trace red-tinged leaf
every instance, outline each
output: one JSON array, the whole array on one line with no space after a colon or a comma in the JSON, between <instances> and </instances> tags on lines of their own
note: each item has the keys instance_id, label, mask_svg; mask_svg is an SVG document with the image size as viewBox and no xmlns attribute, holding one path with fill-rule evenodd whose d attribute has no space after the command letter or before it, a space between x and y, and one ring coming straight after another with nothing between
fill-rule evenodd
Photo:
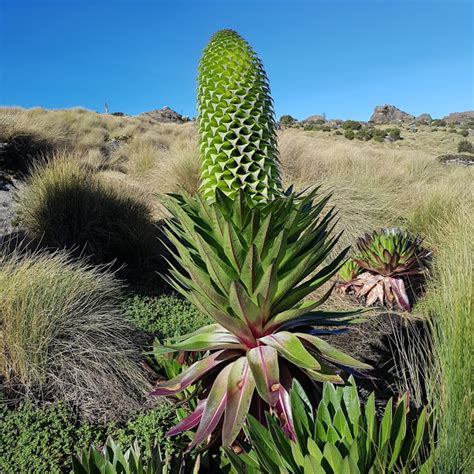
<instances>
[{"instance_id":1,"label":"red-tinged leaf","mask_svg":"<svg viewBox=\"0 0 474 474\"><path fill-rule=\"evenodd\" d=\"M275 408L277 410L281 424L282 429L284 432L291 440L296 441L296 433L293 420L290 397L288 391L280 384L278 401Z\"/></svg>"},{"instance_id":2,"label":"red-tinged leaf","mask_svg":"<svg viewBox=\"0 0 474 474\"><path fill-rule=\"evenodd\" d=\"M402 310L406 311L410 311L410 305L403 280L400 278L391 278L390 283L395 299Z\"/></svg>"},{"instance_id":3,"label":"red-tinged leaf","mask_svg":"<svg viewBox=\"0 0 474 474\"><path fill-rule=\"evenodd\" d=\"M228 365L219 373L213 384L206 401L205 406L196 434L187 449L188 452L203 442L214 430L221 419L226 407L227 399L227 386L229 373L232 365Z\"/></svg>"},{"instance_id":4,"label":"red-tinged leaf","mask_svg":"<svg viewBox=\"0 0 474 474\"><path fill-rule=\"evenodd\" d=\"M209 350L232 349L238 349L244 347L238 338L220 325L209 325L209 332L199 331L201 332L196 331L185 338L180 338L180 340L169 344L163 344L162 347L169 350L169 352L178 351L202 351ZM212 330L212 326L216 326Z\"/></svg>"},{"instance_id":5,"label":"red-tinged leaf","mask_svg":"<svg viewBox=\"0 0 474 474\"><path fill-rule=\"evenodd\" d=\"M253 303L244 287L238 281L233 281L230 286L229 295L229 302L232 309L240 319L248 324L254 334L258 334L261 330L263 325L262 313L259 307Z\"/></svg>"},{"instance_id":6,"label":"red-tinged leaf","mask_svg":"<svg viewBox=\"0 0 474 474\"><path fill-rule=\"evenodd\" d=\"M227 403L222 432L222 440L223 446L230 446L235 440L242 428L247 415L255 388L255 381L246 357L241 357L233 363L228 379L227 394Z\"/></svg>"},{"instance_id":7,"label":"red-tinged leaf","mask_svg":"<svg viewBox=\"0 0 474 474\"><path fill-rule=\"evenodd\" d=\"M182 420L175 426L169 430L166 434L166 436L174 436L183 432L189 430L193 428L199 424L205 407L205 400L200 400L196 408L190 415L186 417Z\"/></svg>"},{"instance_id":8,"label":"red-tinged leaf","mask_svg":"<svg viewBox=\"0 0 474 474\"><path fill-rule=\"evenodd\" d=\"M282 331L275 334L271 334L258 340L267 345L274 348L278 351L280 355L299 367L305 369L319 369L320 365L316 359L308 352L300 340L292 333L286 331Z\"/></svg>"},{"instance_id":9,"label":"red-tinged leaf","mask_svg":"<svg viewBox=\"0 0 474 474\"><path fill-rule=\"evenodd\" d=\"M194 363L185 371L176 377L168 381L158 384L154 391L149 394L155 396L172 395L182 391L202 377L203 375L223 362L237 357L243 353L241 351L229 350L224 350L222 351L216 352L205 358Z\"/></svg>"},{"instance_id":10,"label":"red-tinged leaf","mask_svg":"<svg viewBox=\"0 0 474 474\"><path fill-rule=\"evenodd\" d=\"M280 384L279 379L278 353L276 349L268 346L259 346L247 352L247 358L255 380L257 390L260 396L271 406L275 406L278 401L278 396Z\"/></svg>"}]
</instances>

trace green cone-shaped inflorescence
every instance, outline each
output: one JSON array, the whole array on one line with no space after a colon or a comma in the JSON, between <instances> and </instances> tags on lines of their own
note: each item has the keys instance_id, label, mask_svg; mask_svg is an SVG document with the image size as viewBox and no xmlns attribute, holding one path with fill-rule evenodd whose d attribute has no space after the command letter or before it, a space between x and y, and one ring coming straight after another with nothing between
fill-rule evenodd
<instances>
[{"instance_id":1,"label":"green cone-shaped inflorescence","mask_svg":"<svg viewBox=\"0 0 474 474\"><path fill-rule=\"evenodd\" d=\"M202 192L207 199L214 202L216 188L222 190L227 196L234 198L239 189L244 189L255 203L268 200L278 193L280 185L276 139L276 125L268 80L261 62L248 43L238 34L231 30L221 30L214 35L205 49L199 66L198 85L198 116L200 139Z\"/></svg>"}]
</instances>

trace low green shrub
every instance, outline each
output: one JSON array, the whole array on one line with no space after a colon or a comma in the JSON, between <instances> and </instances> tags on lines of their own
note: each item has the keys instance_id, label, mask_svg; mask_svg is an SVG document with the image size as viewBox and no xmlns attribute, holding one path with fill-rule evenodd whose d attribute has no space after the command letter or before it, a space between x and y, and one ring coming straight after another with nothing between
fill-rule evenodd
<instances>
[{"instance_id":1,"label":"low green shrub","mask_svg":"<svg viewBox=\"0 0 474 474\"><path fill-rule=\"evenodd\" d=\"M355 136L355 135L354 131L349 129L345 131L344 136L346 139L353 140Z\"/></svg>"},{"instance_id":2,"label":"low green shrub","mask_svg":"<svg viewBox=\"0 0 474 474\"><path fill-rule=\"evenodd\" d=\"M212 322L209 317L201 313L197 308L187 301L175 295L162 295L157 297L150 297L134 296L126 300L123 307L126 315L131 323L137 328L151 334L156 334L161 340L175 336L183 335L198 329Z\"/></svg>"},{"instance_id":3,"label":"low green shrub","mask_svg":"<svg viewBox=\"0 0 474 474\"><path fill-rule=\"evenodd\" d=\"M474 147L473 143L467 140L461 140L458 145L458 152L461 153L474 153Z\"/></svg>"},{"instance_id":4,"label":"low green shrub","mask_svg":"<svg viewBox=\"0 0 474 474\"><path fill-rule=\"evenodd\" d=\"M290 126L295 124L297 120L290 115L284 115L280 117L279 123L280 125L285 126Z\"/></svg>"},{"instance_id":5,"label":"low green shrub","mask_svg":"<svg viewBox=\"0 0 474 474\"><path fill-rule=\"evenodd\" d=\"M182 451L181 438L165 438L165 432L177 422L175 408L167 404L163 404L134 417L123 426L113 423L106 425L98 425L85 421L79 422L78 418L61 402L41 408L35 407L31 402L26 402L13 409L0 404L0 472L9 473L17 472L36 474L70 472L71 456L90 446L101 447L106 441L107 437L111 436L123 446L130 446L136 441L143 450L143 459L147 461L152 457L150 447L157 443L163 453L178 457Z\"/></svg>"},{"instance_id":6,"label":"low green shrub","mask_svg":"<svg viewBox=\"0 0 474 474\"><path fill-rule=\"evenodd\" d=\"M80 164L78 157L70 154L55 155L50 161L34 167L30 175L16 197L19 224L25 229L29 237L38 240L49 247L71 249L91 257L100 262L108 262L113 260L128 261L153 256L156 246L156 233L151 209L143 197L129 186L112 184L94 173L88 168Z\"/></svg>"},{"instance_id":7,"label":"low green shrub","mask_svg":"<svg viewBox=\"0 0 474 474\"><path fill-rule=\"evenodd\" d=\"M356 138L363 141L368 141L373 138L373 129L368 127L364 127L360 129L356 132L355 138Z\"/></svg>"},{"instance_id":8,"label":"low green shrub","mask_svg":"<svg viewBox=\"0 0 474 474\"><path fill-rule=\"evenodd\" d=\"M437 127L445 127L446 125L446 121L442 119L434 119L431 123L432 126Z\"/></svg>"},{"instance_id":9,"label":"low green shrub","mask_svg":"<svg viewBox=\"0 0 474 474\"><path fill-rule=\"evenodd\" d=\"M347 120L343 122L342 127L345 130L359 130L362 128L362 124L360 122L353 120Z\"/></svg>"},{"instance_id":10,"label":"low green shrub","mask_svg":"<svg viewBox=\"0 0 474 474\"><path fill-rule=\"evenodd\" d=\"M459 133L462 137L466 137L469 136L469 131L466 129L464 128L460 130Z\"/></svg>"},{"instance_id":11,"label":"low green shrub","mask_svg":"<svg viewBox=\"0 0 474 474\"><path fill-rule=\"evenodd\" d=\"M70 462L71 454L75 452L77 446L85 447L92 443L99 442L101 437L100 430L92 429L92 426L86 423L79 429L73 417L64 404L58 403L43 409L36 408L30 403L25 403L13 410L8 408L4 405L0 407L0 472L9 473L17 472L26 473L48 473L67 472Z\"/></svg>"},{"instance_id":12,"label":"low green shrub","mask_svg":"<svg viewBox=\"0 0 474 474\"><path fill-rule=\"evenodd\" d=\"M386 130L387 136L391 141L396 141L401 139L401 130L398 128L394 128Z\"/></svg>"}]
</instances>

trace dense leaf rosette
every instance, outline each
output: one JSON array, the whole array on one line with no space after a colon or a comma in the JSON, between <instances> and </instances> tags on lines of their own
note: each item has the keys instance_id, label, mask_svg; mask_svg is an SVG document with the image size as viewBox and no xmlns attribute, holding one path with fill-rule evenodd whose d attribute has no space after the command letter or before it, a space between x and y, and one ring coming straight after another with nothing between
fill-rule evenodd
<instances>
[{"instance_id":1,"label":"dense leaf rosette","mask_svg":"<svg viewBox=\"0 0 474 474\"><path fill-rule=\"evenodd\" d=\"M279 192L280 184L278 165L278 153L276 143L276 125L268 81L263 65L249 44L233 30L223 30L214 34L204 51L199 67L198 84L198 122L200 138L202 193L209 200L215 200L215 190L219 189L231 198L242 188L255 201L266 201Z\"/></svg>"},{"instance_id":2,"label":"dense leaf rosette","mask_svg":"<svg viewBox=\"0 0 474 474\"><path fill-rule=\"evenodd\" d=\"M209 353L176 378L158 385L153 395L173 395L202 379L203 391L207 396L189 418L182 421L181 429L198 428L190 448L202 443L216 428L222 429L222 441L225 446L232 444L242 427L249 410L261 418L258 411L268 406L279 415L288 435L294 436L288 394L293 377L322 382L343 382L337 370L343 368L353 371L366 370L368 366L335 349L318 336L353 323L354 313L323 312L317 309L329 296L331 289L318 300L302 301L305 297L329 281L344 262L346 250L328 263L323 264L340 237L331 235L335 215L332 210L323 212L328 196L313 202L316 190L302 196L289 191L285 197L257 206L241 191L234 202L217 189L214 205L202 197L192 198L174 195L168 200L168 208L174 217L166 231L178 265L173 266L170 284L204 312L214 319L215 323L160 346L162 351L202 351Z\"/></svg>"},{"instance_id":3,"label":"dense leaf rosette","mask_svg":"<svg viewBox=\"0 0 474 474\"><path fill-rule=\"evenodd\" d=\"M365 298L367 307L376 303L405 311L410 311L410 303L407 292L406 283L410 284L425 271L431 253L421 247L421 239L414 237L398 228L389 228L367 234L357 240L358 255L348 262L339 274L339 279L343 281L339 286L340 292L353 291L357 297Z\"/></svg>"}]
</instances>

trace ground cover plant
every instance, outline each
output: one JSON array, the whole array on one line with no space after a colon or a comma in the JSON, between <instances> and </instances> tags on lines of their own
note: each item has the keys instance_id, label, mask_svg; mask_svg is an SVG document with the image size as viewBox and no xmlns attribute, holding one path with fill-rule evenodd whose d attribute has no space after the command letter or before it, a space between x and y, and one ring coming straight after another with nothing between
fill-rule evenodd
<instances>
[{"instance_id":1,"label":"ground cover plant","mask_svg":"<svg viewBox=\"0 0 474 474\"><path fill-rule=\"evenodd\" d=\"M129 447L138 443L144 463L151 458L150 446L158 445L163 455L179 460L184 441L177 438L166 438L165 433L177 420L175 408L169 404L164 404L139 414L133 415L126 422L101 424L97 420L87 421L80 418L77 413L61 401L40 406L28 401L12 406L5 399L0 406L0 434L2 442L0 446L0 472L20 472L43 473L71 472L71 458L83 449L87 449L91 446L102 447L110 436L123 447Z\"/></svg>"}]
</instances>

